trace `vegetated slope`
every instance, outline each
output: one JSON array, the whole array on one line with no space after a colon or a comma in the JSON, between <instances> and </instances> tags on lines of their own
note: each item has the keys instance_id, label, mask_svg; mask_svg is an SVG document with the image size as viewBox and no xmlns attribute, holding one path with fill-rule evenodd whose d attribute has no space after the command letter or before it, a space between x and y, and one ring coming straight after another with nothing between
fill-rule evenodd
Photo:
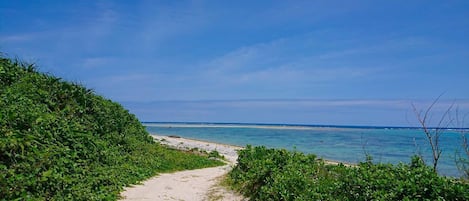
<instances>
[{"instance_id":1,"label":"vegetated slope","mask_svg":"<svg viewBox=\"0 0 469 201\"><path fill-rule=\"evenodd\" d=\"M420 158L414 157L411 163L395 165L387 164L373 164L371 159L354 167L349 167L342 165L327 165L322 160L318 160L315 155L307 155L297 152L292 152L282 149L268 149L264 147L257 147L247 146L246 149L240 151L237 166L229 173L228 182L236 189L253 200L364 200L469 200L469 185L466 181L441 177L436 174L430 167L426 166Z\"/></svg>"},{"instance_id":2,"label":"vegetated slope","mask_svg":"<svg viewBox=\"0 0 469 201\"><path fill-rule=\"evenodd\" d=\"M1 56L0 63L0 199L11 200L19 198L29 200L115 200L124 186L138 182L159 172L206 167L220 165L221 162L210 160L206 157L181 152L163 147L156 143L137 119L120 105L95 94L91 91L77 84L66 82L58 78L37 72L34 66L21 63Z\"/></svg>"}]
</instances>

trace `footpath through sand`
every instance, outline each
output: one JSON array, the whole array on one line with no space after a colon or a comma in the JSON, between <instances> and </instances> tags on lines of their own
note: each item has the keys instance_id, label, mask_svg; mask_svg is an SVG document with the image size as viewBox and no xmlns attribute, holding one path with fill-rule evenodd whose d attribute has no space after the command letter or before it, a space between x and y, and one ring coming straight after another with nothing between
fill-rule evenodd
<instances>
[{"instance_id":1,"label":"footpath through sand","mask_svg":"<svg viewBox=\"0 0 469 201\"><path fill-rule=\"evenodd\" d=\"M237 158L237 151L240 147L201 141L164 136L152 136L158 141L169 146L180 149L189 149L196 148L210 152L216 150L229 161L228 165L210 168L183 171L172 173L161 174L143 182L142 185L136 185L125 189L121 196L124 198L121 200L134 201L161 200L193 201L219 200L220 201L241 201L246 199L234 192L220 185L221 180L226 175L236 162Z\"/></svg>"}]
</instances>

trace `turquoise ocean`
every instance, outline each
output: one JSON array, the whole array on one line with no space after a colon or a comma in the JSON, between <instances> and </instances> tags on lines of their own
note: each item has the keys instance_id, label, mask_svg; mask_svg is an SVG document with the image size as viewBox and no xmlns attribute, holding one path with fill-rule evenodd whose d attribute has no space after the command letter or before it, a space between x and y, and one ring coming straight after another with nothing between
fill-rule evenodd
<instances>
[{"instance_id":1,"label":"turquoise ocean","mask_svg":"<svg viewBox=\"0 0 469 201\"><path fill-rule=\"evenodd\" d=\"M330 126L289 125L269 124L236 124L214 123L153 123L145 122L144 124L150 134L167 135L175 135L187 138L240 146L252 145L257 146L261 145L271 148L281 148L314 154L325 159L348 163L356 163L364 161L367 154L372 156L374 162L389 163L396 164L400 162L408 163L413 155L418 154L422 155L428 165L432 165L431 149L423 131L417 128L375 127ZM441 175L461 177L455 162L456 154L462 149L461 142L461 134L456 130L445 130L440 137L440 144L443 151L438 167L438 171Z\"/></svg>"}]
</instances>

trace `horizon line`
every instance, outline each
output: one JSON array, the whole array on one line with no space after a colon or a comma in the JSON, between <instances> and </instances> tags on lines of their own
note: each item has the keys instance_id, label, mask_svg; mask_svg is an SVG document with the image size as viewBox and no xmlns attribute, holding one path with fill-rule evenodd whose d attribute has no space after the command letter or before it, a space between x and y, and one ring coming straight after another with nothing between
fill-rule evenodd
<instances>
[{"instance_id":1,"label":"horizon line","mask_svg":"<svg viewBox=\"0 0 469 201\"><path fill-rule=\"evenodd\" d=\"M380 125L382 126L360 125L345 125L323 124L312 124L290 123L262 123L230 122L207 122L191 121L187 122L177 121L141 121L142 124L148 124L152 123L157 124L169 124L202 125L233 125L264 126L281 126L300 127L323 128L351 128L372 129L376 128L385 129L423 129L422 127L416 126L386 126ZM444 128L440 127L429 127L426 129L432 129L455 130L465 130L469 129L469 127L448 127Z\"/></svg>"},{"instance_id":2,"label":"horizon line","mask_svg":"<svg viewBox=\"0 0 469 201\"><path fill-rule=\"evenodd\" d=\"M185 99L152 100L137 101L135 100L124 100L120 102L138 102L142 103L161 102L225 102L240 101L244 102L255 101L434 101L435 98L430 99L430 98L426 99L422 98L415 99L407 98L409 99L403 98L389 98L391 99L385 98L330 98L332 99L324 98L242 98L238 99L191 99L183 100ZM469 101L469 98L445 98L443 99L438 99L441 101Z\"/></svg>"}]
</instances>

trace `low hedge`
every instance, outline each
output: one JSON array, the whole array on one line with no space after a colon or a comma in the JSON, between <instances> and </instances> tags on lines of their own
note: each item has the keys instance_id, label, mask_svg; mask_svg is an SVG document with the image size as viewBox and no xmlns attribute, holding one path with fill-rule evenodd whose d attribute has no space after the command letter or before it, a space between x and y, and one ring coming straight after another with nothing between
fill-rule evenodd
<instances>
[{"instance_id":1,"label":"low hedge","mask_svg":"<svg viewBox=\"0 0 469 201\"><path fill-rule=\"evenodd\" d=\"M302 153L289 151L282 149L270 149L263 147L256 147L248 146L243 150L239 151L238 163L229 174L228 181L231 186L253 200L387 200L469 200L469 185L466 181L442 177L436 174L430 167L426 166L420 158L414 156L411 163L394 165L390 164L373 164L371 159L355 166L335 165L326 164L323 160L317 159L315 155L306 155Z\"/></svg>"}]
</instances>

